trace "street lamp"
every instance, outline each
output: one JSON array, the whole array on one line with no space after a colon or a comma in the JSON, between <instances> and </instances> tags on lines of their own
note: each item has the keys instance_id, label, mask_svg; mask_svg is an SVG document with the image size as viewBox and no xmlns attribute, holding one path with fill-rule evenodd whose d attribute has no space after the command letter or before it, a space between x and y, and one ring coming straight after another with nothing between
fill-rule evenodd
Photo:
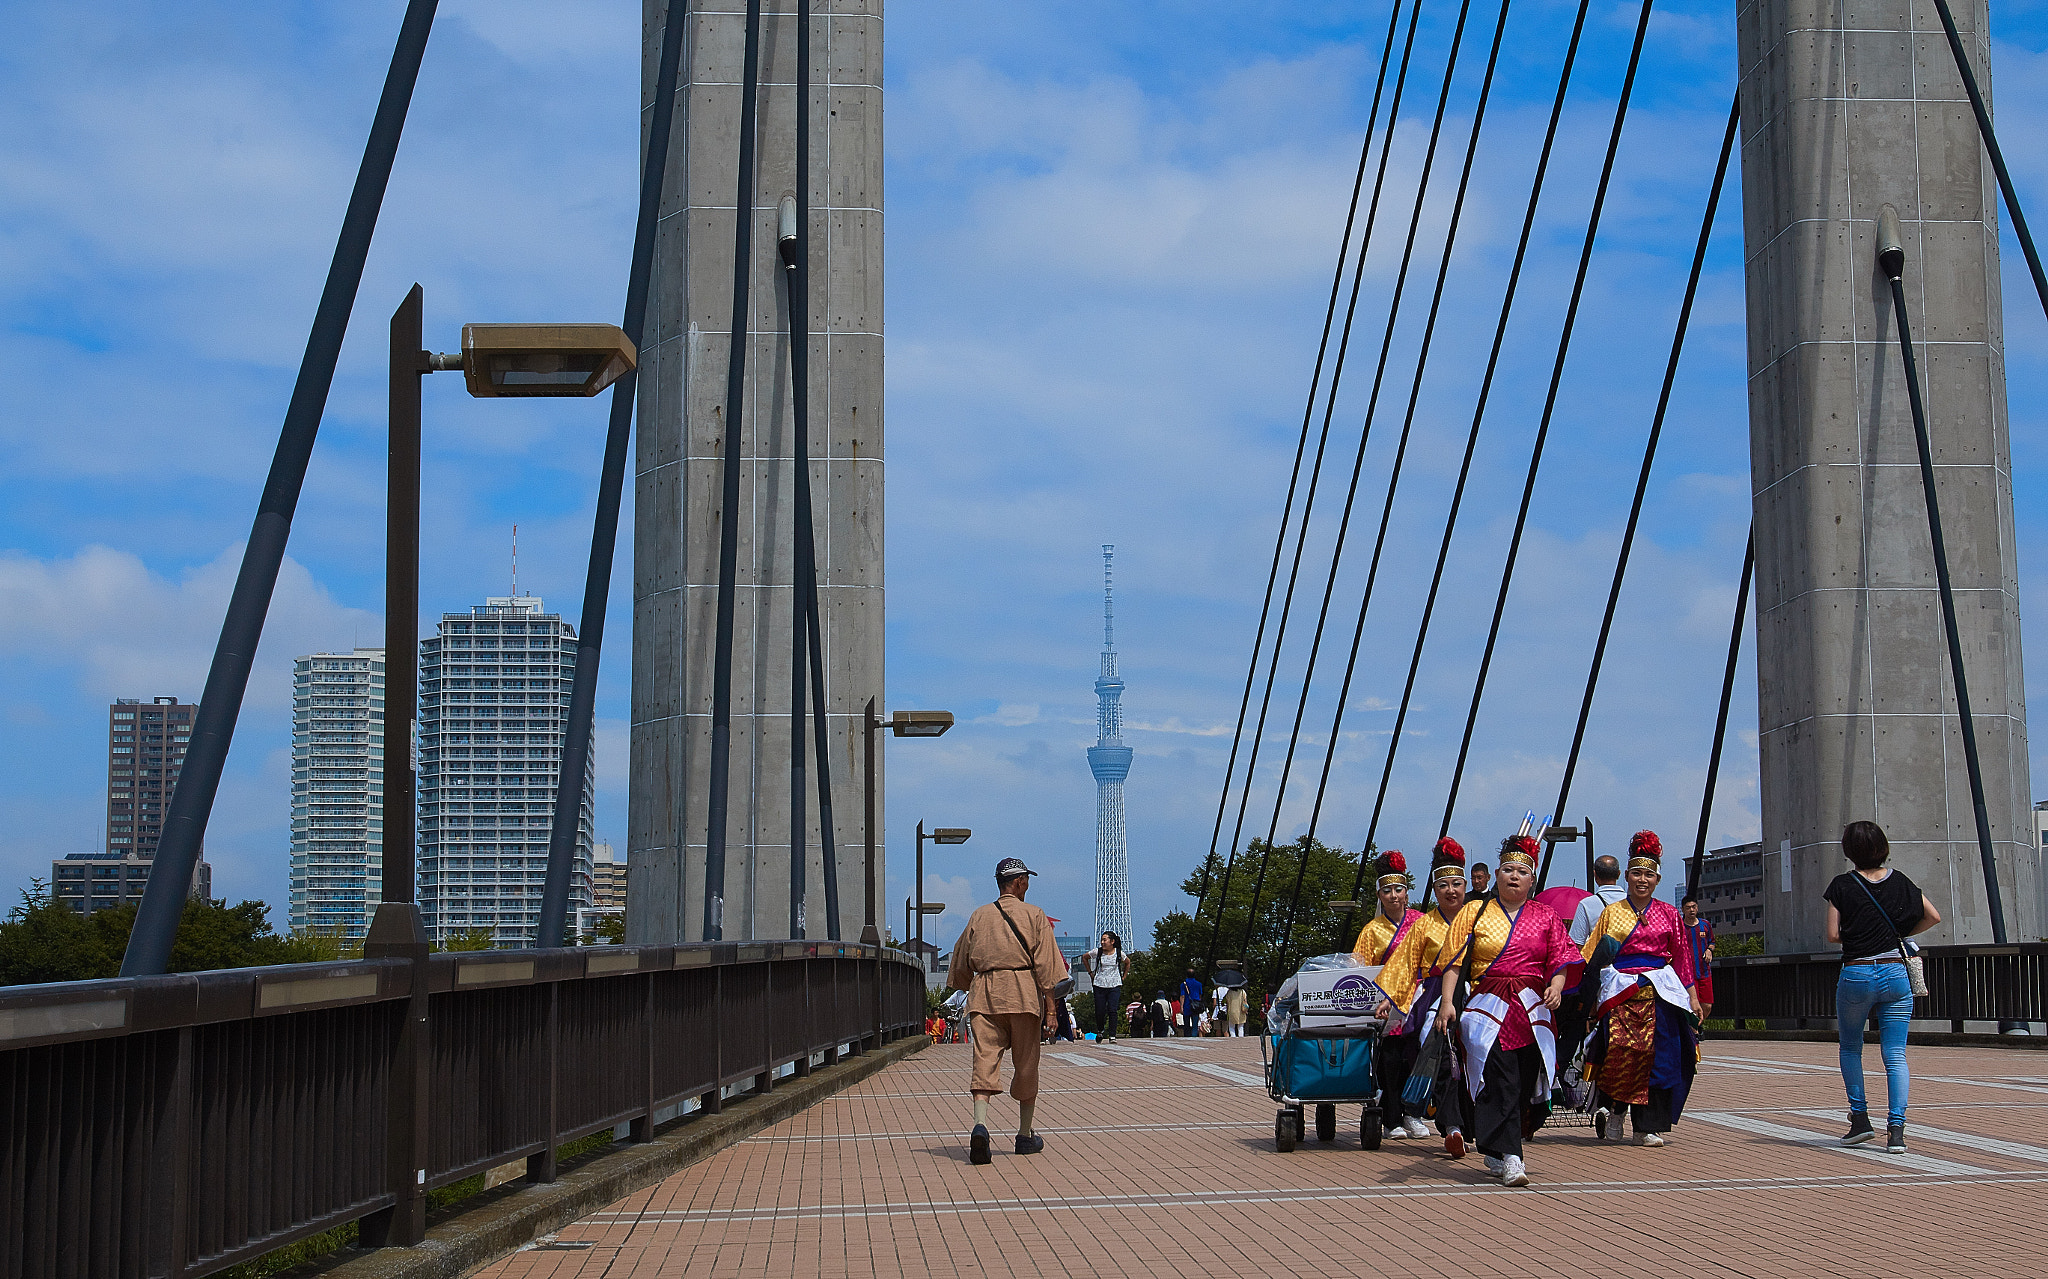
<instances>
[{"instance_id":1,"label":"street lamp","mask_svg":"<svg viewBox=\"0 0 2048 1279\"><path fill-rule=\"evenodd\" d=\"M895 711L887 721L877 717L875 698L869 698L864 710L865 820L865 920L861 943L878 946L881 940L877 925L875 743L876 731L886 727L897 737L940 737L954 725L954 715L944 711Z\"/></svg>"},{"instance_id":2,"label":"street lamp","mask_svg":"<svg viewBox=\"0 0 2048 1279\"><path fill-rule=\"evenodd\" d=\"M425 946L428 942L416 902L416 786L411 747L417 708L418 586L422 376L439 371L464 371L469 393L479 398L592 397L637 365L636 346L618 326L607 324L465 324L460 354L439 354L423 349L423 290L416 283L392 317L390 331L387 526L385 825L380 904L367 941L379 948ZM573 786L559 784L547 875L536 941L539 946L561 946L589 729L572 714L565 743L563 777L572 776L567 763L574 757ZM566 822L562 816L564 790L570 795Z\"/></svg>"},{"instance_id":3,"label":"street lamp","mask_svg":"<svg viewBox=\"0 0 2048 1279\"><path fill-rule=\"evenodd\" d=\"M915 940L921 945L924 939L922 929L923 915L943 913L943 904L937 911L929 909L922 898L923 870L923 845L927 839L942 845L954 845L966 843L973 832L968 828L935 828L928 836L921 820L916 829L915 895L919 905Z\"/></svg>"}]
</instances>

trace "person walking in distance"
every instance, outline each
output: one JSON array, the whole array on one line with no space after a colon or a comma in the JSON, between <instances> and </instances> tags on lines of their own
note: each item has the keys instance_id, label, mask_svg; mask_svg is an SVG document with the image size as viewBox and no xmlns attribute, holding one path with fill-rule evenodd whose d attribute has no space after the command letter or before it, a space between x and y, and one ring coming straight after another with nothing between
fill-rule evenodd
<instances>
[{"instance_id":1,"label":"person walking in distance","mask_svg":"<svg viewBox=\"0 0 2048 1279\"><path fill-rule=\"evenodd\" d=\"M1248 999L1246 989L1242 985L1228 988L1224 997L1224 1007L1229 1037L1243 1037L1248 1014Z\"/></svg>"},{"instance_id":2,"label":"person walking in distance","mask_svg":"<svg viewBox=\"0 0 2048 1279\"><path fill-rule=\"evenodd\" d=\"M1491 877L1488 865L1484 863L1476 863L1471 867L1470 878L1470 889L1467 900L1474 902L1484 899L1492 895L1490 884Z\"/></svg>"},{"instance_id":3,"label":"person walking in distance","mask_svg":"<svg viewBox=\"0 0 2048 1279\"><path fill-rule=\"evenodd\" d=\"M1033 1131L1042 1035L1056 1026L1055 989L1067 976L1067 968L1046 913L1024 901L1032 873L1021 859L1005 858L995 868L999 894L994 902L976 908L954 947L948 981L950 988L969 991L967 1009L974 1045L971 1085L974 1124L970 1136L970 1161L980 1166L991 1162L991 1143L987 1125L989 1098L1000 1091L1000 1060L1005 1049L1011 1053L1013 1076L1010 1092L1020 1107L1015 1153L1032 1155L1043 1149L1043 1138Z\"/></svg>"},{"instance_id":4,"label":"person walking in distance","mask_svg":"<svg viewBox=\"0 0 2048 1279\"><path fill-rule=\"evenodd\" d=\"M1890 849L1885 832L1874 822L1857 820L1844 828L1840 845L1855 869L1839 876L1827 887L1826 941L1843 947L1843 962L1837 988L1838 1056L1850 1110L1844 1146L1874 1139L1864 1090L1863 1038L1866 1022L1876 1022L1887 1081L1888 1104L1886 1148L1893 1153L1906 1153L1905 1118L1910 1082L1905 1052L1913 995L1906 963L1910 946L1904 939L1938 925L1942 917L1923 891L1901 872L1884 867Z\"/></svg>"},{"instance_id":5,"label":"person walking in distance","mask_svg":"<svg viewBox=\"0 0 2048 1279\"><path fill-rule=\"evenodd\" d=\"M1569 936L1574 944L1583 947L1606 908L1629 897L1629 890L1620 885L1621 868L1617 859L1610 855L1600 855L1593 863L1594 886L1592 895L1580 902L1570 923Z\"/></svg>"},{"instance_id":6,"label":"person walking in distance","mask_svg":"<svg viewBox=\"0 0 2048 1279\"><path fill-rule=\"evenodd\" d=\"M1121 948L1121 939L1115 932L1107 931L1102 934L1098 949L1083 956L1083 968L1091 976L1098 1041L1113 1042L1117 1039L1118 1019L1123 993L1123 983L1129 967L1129 960Z\"/></svg>"},{"instance_id":7,"label":"person walking in distance","mask_svg":"<svg viewBox=\"0 0 2048 1279\"><path fill-rule=\"evenodd\" d=\"M1710 1015L1713 1002L1713 986L1710 966L1714 958L1715 931L1712 922L1701 917L1697 898L1688 894L1682 901L1682 914L1691 944L1696 980L1695 990L1700 1004L1702 1019Z\"/></svg>"},{"instance_id":8,"label":"person walking in distance","mask_svg":"<svg viewBox=\"0 0 2048 1279\"><path fill-rule=\"evenodd\" d=\"M1190 966L1180 988L1180 1002L1182 1009L1182 1037L1198 1037L1198 1017L1204 1003L1204 986L1198 977L1196 968Z\"/></svg>"}]
</instances>

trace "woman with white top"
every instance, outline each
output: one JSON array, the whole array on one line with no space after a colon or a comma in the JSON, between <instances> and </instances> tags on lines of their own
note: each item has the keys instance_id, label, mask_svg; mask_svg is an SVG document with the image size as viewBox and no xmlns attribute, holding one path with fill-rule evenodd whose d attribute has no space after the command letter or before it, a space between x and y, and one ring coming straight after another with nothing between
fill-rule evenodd
<instances>
[{"instance_id":1,"label":"woman with white top","mask_svg":"<svg viewBox=\"0 0 2048 1279\"><path fill-rule=\"evenodd\" d=\"M1098 1042L1113 1042L1117 1039L1118 1021L1124 979L1129 967L1129 959L1122 950L1119 934L1107 931L1102 934L1099 949L1084 956L1083 966L1092 979Z\"/></svg>"}]
</instances>

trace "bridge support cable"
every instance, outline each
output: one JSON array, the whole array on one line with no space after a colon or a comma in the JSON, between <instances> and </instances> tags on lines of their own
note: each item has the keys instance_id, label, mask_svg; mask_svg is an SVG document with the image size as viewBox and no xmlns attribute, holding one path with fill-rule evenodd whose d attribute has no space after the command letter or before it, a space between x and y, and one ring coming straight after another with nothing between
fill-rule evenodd
<instances>
[{"instance_id":1,"label":"bridge support cable","mask_svg":"<svg viewBox=\"0 0 2048 1279\"><path fill-rule=\"evenodd\" d=\"M1371 152L1373 136L1401 11L1400 0L1392 5L1368 122L1364 135L1314 369L1265 593L1224 779L1209 852L1205 859L1193 919L1199 921L1206 898L1248 710L1286 539L1321 378L1350 249L1351 236ZM1234 845L1229 856L1234 860Z\"/></svg>"},{"instance_id":2,"label":"bridge support cable","mask_svg":"<svg viewBox=\"0 0 2048 1279\"><path fill-rule=\"evenodd\" d=\"M761 0L747 0L736 185L732 301L724 421L719 550L707 807L707 834L702 939L722 940L723 897L730 788L731 702L741 486L745 370L749 318L752 226L755 201L755 159L758 100Z\"/></svg>"},{"instance_id":3,"label":"bridge support cable","mask_svg":"<svg viewBox=\"0 0 2048 1279\"><path fill-rule=\"evenodd\" d=\"M544 949L564 945L575 851L580 830L582 799L592 737L595 699L636 398L636 371L628 371L612 385L607 435L581 613L567 726L553 809L548 857L536 943ZM638 351L642 349L661 192L664 187L687 0L669 0L642 170L635 235L621 327Z\"/></svg>"},{"instance_id":4,"label":"bridge support cable","mask_svg":"<svg viewBox=\"0 0 2048 1279\"><path fill-rule=\"evenodd\" d=\"M1552 814L1564 815L1580 756L1601 671L1670 400L1721 195L1738 132L1739 100L1731 108L1676 324L1659 397L1648 436L1580 706L1572 741ZM1539 870L1537 892L1543 889L1552 859L1545 857Z\"/></svg>"},{"instance_id":5,"label":"bridge support cable","mask_svg":"<svg viewBox=\"0 0 2048 1279\"><path fill-rule=\"evenodd\" d=\"M1526 259L1553 149L1586 21L1590 0L1580 0L1563 62L1505 290L1450 505L1430 585L1427 592L1397 714L1363 847L1373 847L1412 699L1418 673L1485 414ZM1369 864L1362 858L1350 896L1355 901L1362 890Z\"/></svg>"},{"instance_id":6,"label":"bridge support cable","mask_svg":"<svg viewBox=\"0 0 2048 1279\"><path fill-rule=\"evenodd\" d=\"M1642 0L1637 27L1589 217L1543 408L1532 449L1531 457L1497 596L1438 836L1447 834L1456 805L1475 727L1506 607L1576 321L1649 24L1654 0Z\"/></svg>"},{"instance_id":7,"label":"bridge support cable","mask_svg":"<svg viewBox=\"0 0 2048 1279\"><path fill-rule=\"evenodd\" d=\"M808 709L816 737L815 748L827 938L841 941L824 670L816 565L815 522L811 485L808 425L810 167L811 0L798 0L797 107L795 127L795 185L792 223L779 238L787 282L792 389L794 512L792 619L791 806L789 936L800 939L807 934L807 846L805 724Z\"/></svg>"},{"instance_id":8,"label":"bridge support cable","mask_svg":"<svg viewBox=\"0 0 2048 1279\"><path fill-rule=\"evenodd\" d=\"M1967 681L1964 653L1960 642L1922 394L1902 282L1904 251L1896 212L1888 204L1880 212L1878 231L1878 263L1889 280L1902 364L1914 426L1933 557L1985 885L1986 896L1996 945L2007 945L2007 933Z\"/></svg>"},{"instance_id":9,"label":"bridge support cable","mask_svg":"<svg viewBox=\"0 0 2048 1279\"><path fill-rule=\"evenodd\" d=\"M1344 675L1333 715L1305 841L1311 846L1318 829L1366 623L1419 400L1419 393L1431 353L1442 302L1492 88L1512 0L1502 1L1479 92L1424 328L1373 551L1349 647ZM1308 861L1304 855L1292 890L1288 914L1281 932L1281 950L1268 980L1276 981L1284 975ZM1371 847L1361 848L1360 857L1370 856Z\"/></svg>"},{"instance_id":10,"label":"bridge support cable","mask_svg":"<svg viewBox=\"0 0 2048 1279\"><path fill-rule=\"evenodd\" d=\"M1699 888L1699 877L1705 854L1713 802L1716 791L1755 561L1755 542L1753 526L1746 545L1716 721L1702 798L1693 856L1687 875L1686 896L1696 896Z\"/></svg>"},{"instance_id":11,"label":"bridge support cable","mask_svg":"<svg viewBox=\"0 0 2048 1279\"><path fill-rule=\"evenodd\" d=\"M1988 109L1960 38L1948 0L1934 0L1952 54L1972 106L1982 139L1999 183L2003 198L2031 273L2044 314L2048 314L2048 276L2044 271L1995 133Z\"/></svg>"},{"instance_id":12,"label":"bridge support cable","mask_svg":"<svg viewBox=\"0 0 2048 1279\"><path fill-rule=\"evenodd\" d=\"M1295 534L1295 550L1275 627L1260 711L1254 727L1241 788L1239 808L1216 902L1216 923L1212 927L1206 967L1214 967L1217 941L1246 815L1292 605L1333 420L1335 402L1383 190L1412 56L1421 0L1411 0L1406 36L1382 138L1380 159L1360 243L1345 318L1337 346L1331 384L1325 395L1325 412ZM1308 412L1313 416L1313 399Z\"/></svg>"},{"instance_id":13,"label":"bridge support cable","mask_svg":"<svg viewBox=\"0 0 2048 1279\"><path fill-rule=\"evenodd\" d=\"M192 741L173 795L151 875L123 958L122 977L157 975L165 971L234 731L312 452L439 1L409 0L286 414L203 691Z\"/></svg>"},{"instance_id":14,"label":"bridge support cable","mask_svg":"<svg viewBox=\"0 0 2048 1279\"><path fill-rule=\"evenodd\" d=\"M1261 854L1239 954L1249 956L1251 936L1288 787L1348 536L1362 472L1405 295L1405 290L1428 194L1472 1L1461 0L1414 198L1400 262L1390 299L1380 348L1325 583L1273 803L1265 850ZM1343 356L1340 349L1340 367L1330 392L1330 408L1333 412ZM1389 497L1398 481L1398 471L1389 479ZM1301 871L1305 873L1308 844L1304 843Z\"/></svg>"}]
</instances>

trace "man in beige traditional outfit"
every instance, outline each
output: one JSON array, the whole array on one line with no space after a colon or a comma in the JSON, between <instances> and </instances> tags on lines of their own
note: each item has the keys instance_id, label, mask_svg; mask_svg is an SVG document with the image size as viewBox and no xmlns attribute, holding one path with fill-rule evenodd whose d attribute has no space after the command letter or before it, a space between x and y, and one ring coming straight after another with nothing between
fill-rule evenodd
<instances>
[{"instance_id":1,"label":"man in beige traditional outfit","mask_svg":"<svg viewBox=\"0 0 2048 1279\"><path fill-rule=\"evenodd\" d=\"M996 868L999 898L976 909L953 947L948 986L969 992L967 1012L973 1038L973 1063L970 1087L974 1102L974 1125L970 1140L971 1163L991 1163L990 1137L986 1126L989 1098L1001 1090L999 1071L1001 1055L1006 1048L1012 1055L1013 1077L1010 1092L1019 1104L1020 1120L1015 1149L1019 1155L1042 1151L1044 1140L1033 1131L1042 1029L1055 1026L1054 988L1068 977L1068 969L1054 936L1051 921L1042 910L1023 901L1032 873L1020 859L1006 858Z\"/></svg>"}]
</instances>

